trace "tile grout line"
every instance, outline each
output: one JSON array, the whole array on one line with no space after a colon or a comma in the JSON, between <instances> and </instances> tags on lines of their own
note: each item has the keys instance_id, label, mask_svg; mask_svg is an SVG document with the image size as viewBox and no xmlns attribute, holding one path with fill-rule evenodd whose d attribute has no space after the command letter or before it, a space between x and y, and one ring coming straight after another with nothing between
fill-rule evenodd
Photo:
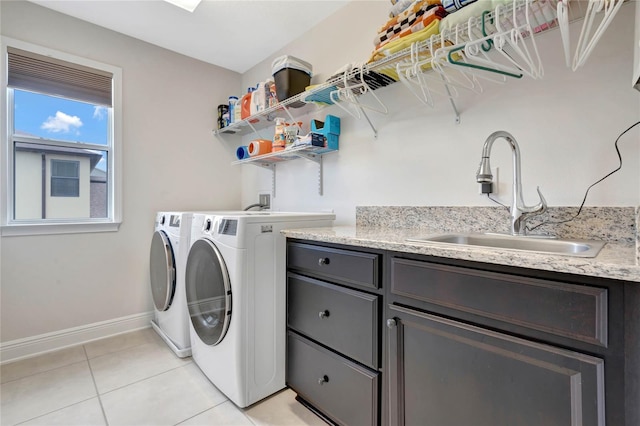
<instances>
[{"instance_id":1,"label":"tile grout line","mask_svg":"<svg viewBox=\"0 0 640 426\"><path fill-rule=\"evenodd\" d=\"M85 348L85 353L87 357L87 359L95 359L114 354L133 349L141 346L151 344L156 342L151 341L149 342L144 342L132 345L133 346L124 347L108 352L103 353L92 357L89 357ZM84 346L86 344L83 344L83 348ZM92 343L94 342L90 342L88 343Z\"/></svg>"},{"instance_id":2,"label":"tile grout line","mask_svg":"<svg viewBox=\"0 0 640 426\"><path fill-rule=\"evenodd\" d=\"M109 424L106 414L99 391L97 387L97 385L94 374L92 369L90 360L87 353L85 345L82 345L83 349L92 379L98 400L100 407L105 423L106 426L110 425Z\"/></svg>"},{"instance_id":3,"label":"tile grout line","mask_svg":"<svg viewBox=\"0 0 640 426\"><path fill-rule=\"evenodd\" d=\"M14 379L9 380L0 384L0 386L28 378L30 378L39 375L57 370L71 366L77 364L79 364L87 360L86 359L80 361L74 362L64 365L59 366L45 370L36 372Z\"/></svg>"},{"instance_id":4,"label":"tile grout line","mask_svg":"<svg viewBox=\"0 0 640 426\"><path fill-rule=\"evenodd\" d=\"M225 400L221 402L203 410L187 418L182 420L174 425L174 426L178 426L183 423L206 412L215 408L231 400L227 399L226 399Z\"/></svg>"},{"instance_id":5,"label":"tile grout line","mask_svg":"<svg viewBox=\"0 0 640 426\"><path fill-rule=\"evenodd\" d=\"M192 362L190 362L183 365L175 367L169 369L152 375L135 381L109 390L104 392L103 396L104 395L127 387L147 380L178 369L183 368L190 364Z\"/></svg>"},{"instance_id":6,"label":"tile grout line","mask_svg":"<svg viewBox=\"0 0 640 426\"><path fill-rule=\"evenodd\" d=\"M15 424L15 426L21 425L23 424L37 419L51 414L65 409L91 400L94 397L91 397L84 400L79 401L74 403L42 414L32 418L21 421L20 422Z\"/></svg>"}]
</instances>

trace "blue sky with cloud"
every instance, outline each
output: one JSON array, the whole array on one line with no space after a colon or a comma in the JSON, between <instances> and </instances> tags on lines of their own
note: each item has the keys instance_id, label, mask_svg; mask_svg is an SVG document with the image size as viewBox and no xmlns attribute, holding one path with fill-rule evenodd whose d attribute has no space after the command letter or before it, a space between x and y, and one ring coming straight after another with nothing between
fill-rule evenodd
<instances>
[{"instance_id":1,"label":"blue sky with cloud","mask_svg":"<svg viewBox=\"0 0 640 426\"><path fill-rule=\"evenodd\" d=\"M44 138L74 142L80 142L106 145L108 125L107 110L103 107L76 101L23 91L14 90L15 113L14 122L16 132Z\"/></svg>"}]
</instances>

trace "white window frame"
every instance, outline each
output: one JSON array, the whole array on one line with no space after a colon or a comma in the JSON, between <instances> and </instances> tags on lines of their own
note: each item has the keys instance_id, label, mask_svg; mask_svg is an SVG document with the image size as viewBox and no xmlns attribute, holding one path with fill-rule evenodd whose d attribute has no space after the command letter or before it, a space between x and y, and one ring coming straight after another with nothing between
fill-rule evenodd
<instances>
[{"instance_id":1,"label":"white window frame","mask_svg":"<svg viewBox=\"0 0 640 426\"><path fill-rule=\"evenodd\" d=\"M0 150L0 210L0 232L2 236L37 235L117 231L122 221L122 69L117 67L7 37L1 37L0 41L2 56L0 63L0 76L2 76L0 100L5 107L0 122L1 143ZM107 172L108 180L108 209L106 218L59 219L14 220L13 216L15 198L13 193L14 177L13 121L13 89L8 88L8 57L7 50L8 46L108 72L113 75L113 105L109 117L108 139L112 144L95 148L108 152L109 159ZM14 140L37 143L40 139L25 138L19 137ZM60 142L60 146L64 146L66 142ZM69 144L75 148L79 145Z\"/></svg>"}]
</instances>

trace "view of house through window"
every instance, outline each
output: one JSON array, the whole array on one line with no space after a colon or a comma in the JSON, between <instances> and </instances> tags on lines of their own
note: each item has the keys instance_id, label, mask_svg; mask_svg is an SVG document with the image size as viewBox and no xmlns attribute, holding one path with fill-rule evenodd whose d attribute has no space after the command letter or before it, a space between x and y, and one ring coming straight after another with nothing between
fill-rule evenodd
<instances>
[{"instance_id":1,"label":"view of house through window","mask_svg":"<svg viewBox=\"0 0 640 426\"><path fill-rule=\"evenodd\" d=\"M108 145L109 111L106 107L64 98L14 89L14 220L92 218L105 218L108 214L108 154L106 150L95 149L97 145L104 146Z\"/></svg>"}]
</instances>

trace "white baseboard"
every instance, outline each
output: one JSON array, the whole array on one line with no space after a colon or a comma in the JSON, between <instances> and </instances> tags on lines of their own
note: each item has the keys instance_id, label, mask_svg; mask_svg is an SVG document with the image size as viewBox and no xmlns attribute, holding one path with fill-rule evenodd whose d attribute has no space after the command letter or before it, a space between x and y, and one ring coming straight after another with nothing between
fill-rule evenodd
<instances>
[{"instance_id":1,"label":"white baseboard","mask_svg":"<svg viewBox=\"0 0 640 426\"><path fill-rule=\"evenodd\" d=\"M21 339L0 343L0 364L18 360L77 345L127 332L149 327L155 312L147 312L81 326Z\"/></svg>"}]
</instances>

